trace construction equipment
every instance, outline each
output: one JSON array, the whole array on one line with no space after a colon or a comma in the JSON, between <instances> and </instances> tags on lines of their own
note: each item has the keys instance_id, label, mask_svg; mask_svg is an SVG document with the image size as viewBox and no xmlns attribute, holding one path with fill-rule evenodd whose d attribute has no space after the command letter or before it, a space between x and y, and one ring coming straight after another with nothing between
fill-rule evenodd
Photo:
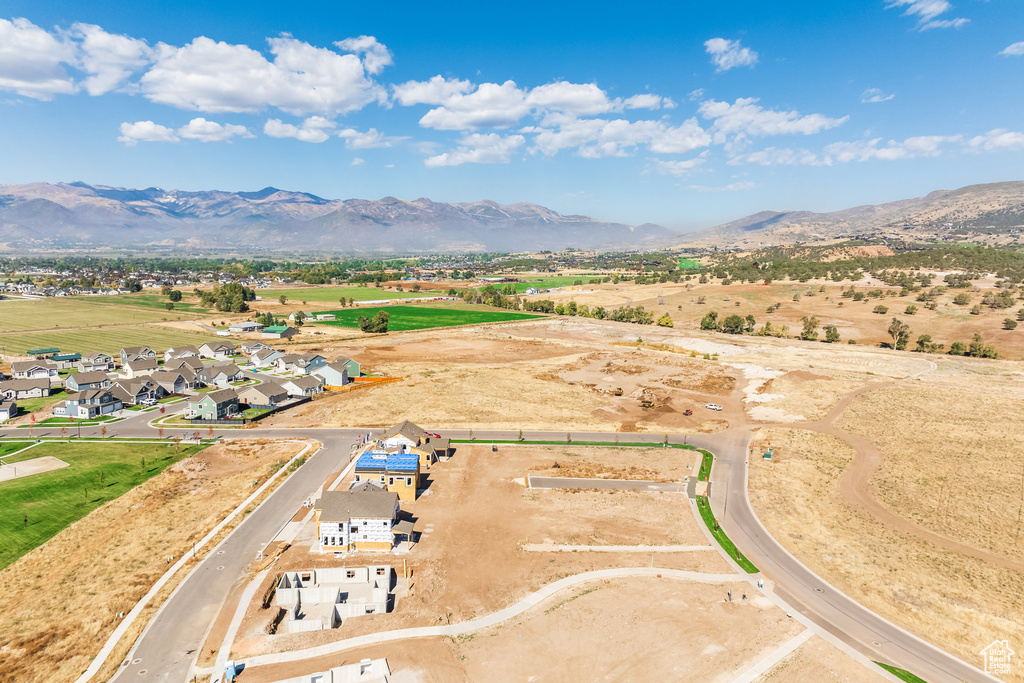
<instances>
[{"instance_id":1,"label":"construction equipment","mask_svg":"<svg viewBox=\"0 0 1024 683\"><path fill-rule=\"evenodd\" d=\"M685 409L683 413L685 417L686 416L691 416L694 414L693 413L692 409Z\"/></svg>"},{"instance_id":2,"label":"construction equipment","mask_svg":"<svg viewBox=\"0 0 1024 683\"><path fill-rule=\"evenodd\" d=\"M659 407L664 404L656 402L653 400L641 400L640 404L642 408L648 409L649 408L655 408Z\"/></svg>"},{"instance_id":3,"label":"construction equipment","mask_svg":"<svg viewBox=\"0 0 1024 683\"><path fill-rule=\"evenodd\" d=\"M622 396L623 394L623 390L621 387L617 387L614 391L614 395L617 396Z\"/></svg>"}]
</instances>

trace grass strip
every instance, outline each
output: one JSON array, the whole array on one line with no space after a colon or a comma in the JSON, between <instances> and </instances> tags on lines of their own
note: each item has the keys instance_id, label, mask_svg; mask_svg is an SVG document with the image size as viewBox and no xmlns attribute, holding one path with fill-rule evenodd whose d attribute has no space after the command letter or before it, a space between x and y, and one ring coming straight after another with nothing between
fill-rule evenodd
<instances>
[{"instance_id":1,"label":"grass strip","mask_svg":"<svg viewBox=\"0 0 1024 683\"><path fill-rule=\"evenodd\" d=\"M927 683L925 680L907 671L894 666L875 661L876 664L899 679L908 683Z\"/></svg>"},{"instance_id":2,"label":"grass strip","mask_svg":"<svg viewBox=\"0 0 1024 683\"><path fill-rule=\"evenodd\" d=\"M698 479L701 481L707 481L710 475L711 468L713 463L713 455L709 452L705 450L700 450L703 457L701 466L698 475Z\"/></svg>"},{"instance_id":3,"label":"grass strip","mask_svg":"<svg viewBox=\"0 0 1024 683\"><path fill-rule=\"evenodd\" d=\"M578 446L623 447L655 448L666 447L664 443L626 442L569 441L565 440L556 441L540 440L502 440L480 439L451 439L449 443L458 443L484 445L493 444L524 445L549 445ZM667 447L691 450L696 450L695 446L669 443Z\"/></svg>"},{"instance_id":4,"label":"grass strip","mask_svg":"<svg viewBox=\"0 0 1024 683\"><path fill-rule=\"evenodd\" d=\"M735 546L722 529L718 526L708 500L706 496L698 496L696 500L700 514L710 532L730 557L747 573L755 573L759 571Z\"/></svg>"}]
</instances>

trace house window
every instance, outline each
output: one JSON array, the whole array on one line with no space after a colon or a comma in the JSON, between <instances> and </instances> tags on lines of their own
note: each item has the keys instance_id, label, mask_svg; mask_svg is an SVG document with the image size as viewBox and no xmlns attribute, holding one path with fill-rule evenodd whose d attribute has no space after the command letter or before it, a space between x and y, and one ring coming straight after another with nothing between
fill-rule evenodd
<instances>
[{"instance_id":1,"label":"house window","mask_svg":"<svg viewBox=\"0 0 1024 683\"><path fill-rule=\"evenodd\" d=\"M359 527L354 525L351 528L350 533L353 534L357 534L359 530Z\"/></svg>"},{"instance_id":2,"label":"house window","mask_svg":"<svg viewBox=\"0 0 1024 683\"><path fill-rule=\"evenodd\" d=\"M413 482L413 478L412 477L408 477L407 476L406 481L407 486L412 486Z\"/></svg>"},{"instance_id":3,"label":"house window","mask_svg":"<svg viewBox=\"0 0 1024 683\"><path fill-rule=\"evenodd\" d=\"M393 486L395 482L395 478L393 477L389 477L388 482L389 486Z\"/></svg>"},{"instance_id":4,"label":"house window","mask_svg":"<svg viewBox=\"0 0 1024 683\"><path fill-rule=\"evenodd\" d=\"M355 473L355 481L358 482L361 480L361 475L357 473L356 475Z\"/></svg>"}]
</instances>

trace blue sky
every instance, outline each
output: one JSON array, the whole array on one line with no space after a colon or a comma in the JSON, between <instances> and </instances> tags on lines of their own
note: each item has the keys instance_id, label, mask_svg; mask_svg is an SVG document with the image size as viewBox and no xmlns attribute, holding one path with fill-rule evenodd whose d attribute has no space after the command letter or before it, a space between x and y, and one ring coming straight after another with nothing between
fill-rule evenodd
<instances>
[{"instance_id":1,"label":"blue sky","mask_svg":"<svg viewBox=\"0 0 1024 683\"><path fill-rule=\"evenodd\" d=\"M8 2L0 6L0 182L71 181L134 187L253 190L270 185L335 198L428 197L437 201L532 201L560 211L631 223L655 222L678 229L706 227L764 209L834 210L984 182L1024 179L1024 4L1014 0L883 0L859 2L410 3L392 2L383 10L365 3L152 3L127 10L125 2Z\"/></svg>"}]
</instances>

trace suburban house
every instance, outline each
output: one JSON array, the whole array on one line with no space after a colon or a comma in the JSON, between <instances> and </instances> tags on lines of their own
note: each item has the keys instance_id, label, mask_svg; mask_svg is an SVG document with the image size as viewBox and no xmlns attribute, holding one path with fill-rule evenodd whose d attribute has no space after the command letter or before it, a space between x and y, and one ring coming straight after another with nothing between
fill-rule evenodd
<instances>
[{"instance_id":1,"label":"suburban house","mask_svg":"<svg viewBox=\"0 0 1024 683\"><path fill-rule=\"evenodd\" d=\"M397 494L401 501L415 501L419 482L420 469L419 464L420 458L417 454L379 451L371 447L363 452L357 459L354 470L356 482L367 481L375 483L389 491Z\"/></svg>"},{"instance_id":2,"label":"suburban house","mask_svg":"<svg viewBox=\"0 0 1024 683\"><path fill-rule=\"evenodd\" d=\"M263 325L253 321L245 321L231 324L228 329L230 333L248 333L257 332L263 329Z\"/></svg>"},{"instance_id":3,"label":"suburban house","mask_svg":"<svg viewBox=\"0 0 1024 683\"><path fill-rule=\"evenodd\" d=\"M360 364L355 360L343 356L339 356L331 362L336 365L340 364L345 366L349 378L355 378L360 376L361 374Z\"/></svg>"},{"instance_id":4,"label":"suburban house","mask_svg":"<svg viewBox=\"0 0 1024 683\"><path fill-rule=\"evenodd\" d=\"M130 360L139 358L150 359L156 359L156 354L151 348L144 346L139 347L128 347L122 348L120 352L121 364L123 366Z\"/></svg>"},{"instance_id":5,"label":"suburban house","mask_svg":"<svg viewBox=\"0 0 1024 683\"><path fill-rule=\"evenodd\" d=\"M54 416L87 419L116 412L123 408L122 401L116 397L110 389L96 389L80 392L71 396L64 401L55 405L53 411Z\"/></svg>"},{"instance_id":6,"label":"suburban house","mask_svg":"<svg viewBox=\"0 0 1024 683\"><path fill-rule=\"evenodd\" d=\"M326 388L344 386L350 382L349 376L345 365L332 362L320 367L314 368L309 374L319 377Z\"/></svg>"},{"instance_id":7,"label":"suburban house","mask_svg":"<svg viewBox=\"0 0 1024 683\"><path fill-rule=\"evenodd\" d=\"M14 379L3 382L0 382L0 395L5 401L9 401L19 399L25 399L46 397L50 395L50 383L48 379Z\"/></svg>"},{"instance_id":8,"label":"suburban house","mask_svg":"<svg viewBox=\"0 0 1024 683\"><path fill-rule=\"evenodd\" d=\"M318 568L305 571L284 571L274 593L276 606L283 617L276 628L278 633L304 633L340 627L351 618L388 611L392 571L390 565L378 566ZM303 678L287 679L278 683L387 683L387 677L371 676L374 668L362 662L358 665L339 668L337 677L332 671ZM375 669L383 671L387 667Z\"/></svg>"},{"instance_id":9,"label":"suburban house","mask_svg":"<svg viewBox=\"0 0 1024 683\"><path fill-rule=\"evenodd\" d=\"M166 370L177 370L186 367L190 368L194 373L197 373L206 367L202 361L197 357L184 357L165 362L163 369Z\"/></svg>"},{"instance_id":10,"label":"suburban house","mask_svg":"<svg viewBox=\"0 0 1024 683\"><path fill-rule=\"evenodd\" d=\"M44 359L43 361L17 361L11 363L11 371L14 379L44 379L56 381L59 379L58 368L56 364Z\"/></svg>"},{"instance_id":11,"label":"suburban house","mask_svg":"<svg viewBox=\"0 0 1024 683\"><path fill-rule=\"evenodd\" d=\"M199 349L193 345L184 345L186 346L181 346L169 348L164 352L163 359L165 364L172 360L189 357L199 357L200 353Z\"/></svg>"},{"instance_id":12,"label":"suburban house","mask_svg":"<svg viewBox=\"0 0 1024 683\"><path fill-rule=\"evenodd\" d=\"M145 400L158 400L165 395L164 389L147 376L133 379L118 379L110 387L110 392L124 404L136 405Z\"/></svg>"},{"instance_id":13,"label":"suburban house","mask_svg":"<svg viewBox=\"0 0 1024 683\"><path fill-rule=\"evenodd\" d=\"M450 454L450 441L428 433L417 425L408 421L404 421L387 430L380 441L383 450L388 452L413 453L419 455L423 467L427 468L442 457L447 458Z\"/></svg>"},{"instance_id":14,"label":"suburban house","mask_svg":"<svg viewBox=\"0 0 1024 683\"><path fill-rule=\"evenodd\" d=\"M166 394L181 394L190 389L195 388L195 374L186 365L183 369L169 371L163 370L152 373L148 378L161 387Z\"/></svg>"},{"instance_id":15,"label":"suburban house","mask_svg":"<svg viewBox=\"0 0 1024 683\"><path fill-rule=\"evenodd\" d=\"M258 350L251 354L249 362L256 367L270 367L276 360L284 355L281 351L268 348Z\"/></svg>"},{"instance_id":16,"label":"suburban house","mask_svg":"<svg viewBox=\"0 0 1024 683\"><path fill-rule=\"evenodd\" d=\"M199 347L198 352L201 357L222 360L226 360L236 353L236 347L232 344L228 342L213 342L211 343L206 343Z\"/></svg>"},{"instance_id":17,"label":"suburban house","mask_svg":"<svg viewBox=\"0 0 1024 683\"><path fill-rule=\"evenodd\" d=\"M84 355L79 361L77 367L80 372L103 371L112 371L115 367L115 363L113 357L107 354L100 352L91 352Z\"/></svg>"},{"instance_id":18,"label":"suburban house","mask_svg":"<svg viewBox=\"0 0 1024 683\"><path fill-rule=\"evenodd\" d=\"M390 551L394 544L394 528L397 522L400 508L398 495L387 491L369 482L364 482L347 491L325 491L316 504L315 515L321 552L346 551L350 549Z\"/></svg>"},{"instance_id":19,"label":"suburban house","mask_svg":"<svg viewBox=\"0 0 1024 683\"><path fill-rule=\"evenodd\" d=\"M125 377L130 379L151 374L159 368L156 358L140 358L142 357L122 363L122 373Z\"/></svg>"},{"instance_id":20,"label":"suburban house","mask_svg":"<svg viewBox=\"0 0 1024 683\"><path fill-rule=\"evenodd\" d=\"M251 408L269 410L289 400L289 392L281 386L273 382L264 382L260 384L243 388L237 392L239 402L246 404Z\"/></svg>"},{"instance_id":21,"label":"suburban house","mask_svg":"<svg viewBox=\"0 0 1024 683\"><path fill-rule=\"evenodd\" d=\"M312 396L323 392L323 384L319 377L308 375L283 381L280 385L287 391L290 396Z\"/></svg>"},{"instance_id":22,"label":"suburban house","mask_svg":"<svg viewBox=\"0 0 1024 683\"><path fill-rule=\"evenodd\" d=\"M310 321L314 319L314 314L309 311L294 311L288 316L288 320L294 323L299 317L301 315L302 320L310 320Z\"/></svg>"},{"instance_id":23,"label":"suburban house","mask_svg":"<svg viewBox=\"0 0 1024 683\"><path fill-rule=\"evenodd\" d=\"M0 402L0 423L13 419L18 413L18 408L16 403L12 401Z\"/></svg>"},{"instance_id":24,"label":"suburban house","mask_svg":"<svg viewBox=\"0 0 1024 683\"><path fill-rule=\"evenodd\" d=\"M277 339L284 338L289 338L300 333L298 330L289 326L280 325L278 326L271 326L265 327L262 331L262 338L273 338Z\"/></svg>"},{"instance_id":25,"label":"suburban house","mask_svg":"<svg viewBox=\"0 0 1024 683\"><path fill-rule=\"evenodd\" d=\"M249 341L241 343L240 347L240 351L247 356L251 356L258 351L268 349L272 349L272 347L260 341Z\"/></svg>"},{"instance_id":26,"label":"suburban house","mask_svg":"<svg viewBox=\"0 0 1024 683\"><path fill-rule=\"evenodd\" d=\"M327 362L326 358L319 354L313 353L307 353L305 354L288 354L280 356L274 361L274 365L278 370L288 372L295 374L307 374L315 368L326 366Z\"/></svg>"},{"instance_id":27,"label":"suburban house","mask_svg":"<svg viewBox=\"0 0 1024 683\"><path fill-rule=\"evenodd\" d=\"M223 387L229 386L231 382L242 381L245 377L243 371L234 364L227 364L219 366L212 366L205 368L209 378L208 384L212 384Z\"/></svg>"},{"instance_id":28,"label":"suburban house","mask_svg":"<svg viewBox=\"0 0 1024 683\"><path fill-rule=\"evenodd\" d=\"M80 372L69 375L66 381L66 387L69 392L77 392L94 389L108 388L111 384L111 380L107 373L102 371L92 371L90 372Z\"/></svg>"},{"instance_id":29,"label":"suburban house","mask_svg":"<svg viewBox=\"0 0 1024 683\"><path fill-rule=\"evenodd\" d=\"M68 369L76 367L82 356L78 353L64 353L51 356L49 360L57 365L58 369Z\"/></svg>"},{"instance_id":30,"label":"suburban house","mask_svg":"<svg viewBox=\"0 0 1024 683\"><path fill-rule=\"evenodd\" d=\"M233 389L223 389L198 396L189 399L185 413L186 419L199 419L208 420L227 419L238 412L239 397Z\"/></svg>"}]
</instances>

